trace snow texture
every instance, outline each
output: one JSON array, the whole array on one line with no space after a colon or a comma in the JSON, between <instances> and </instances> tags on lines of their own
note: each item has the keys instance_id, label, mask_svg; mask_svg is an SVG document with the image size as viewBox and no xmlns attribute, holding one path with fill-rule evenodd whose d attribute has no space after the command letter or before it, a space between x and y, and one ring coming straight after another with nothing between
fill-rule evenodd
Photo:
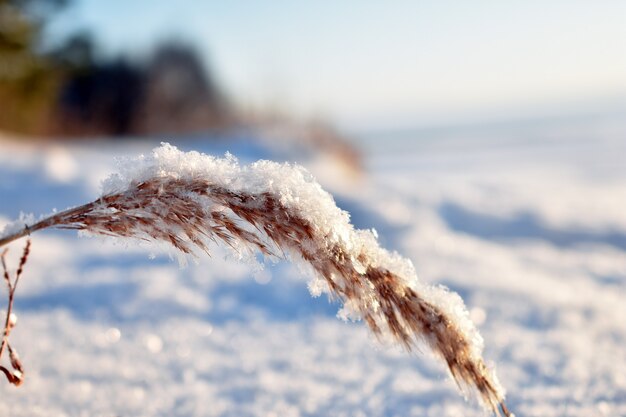
<instances>
[{"instance_id":1,"label":"snow texture","mask_svg":"<svg viewBox=\"0 0 626 417\"><path fill-rule=\"evenodd\" d=\"M246 264L224 259L224 252L216 248L212 256L182 270L162 254L150 260L151 249L96 239L77 239L72 233L51 231L38 234L14 305L19 319L11 337L26 367L26 382L20 389L1 384L0 415L36 416L484 416L480 407L459 397L442 364L425 354L411 355L373 343L363 325L335 320L337 306L310 296L299 272L286 262L259 271ZM340 207L349 211L356 228L377 228L382 244L415 259L422 281L444 285L461 294L486 341L485 356L493 361L508 392L507 402L517 416L626 416L626 326L626 213L625 125L622 119L594 119L570 125L562 121L535 127L515 126L440 132L438 142L416 134L408 138L376 138L366 144L366 177L356 184L335 176L324 182L326 166L306 161ZM152 144L140 143L53 148L0 143L0 223L19 217L20 211L43 213L92 200L98 196L98 182L113 170L112 157L150 151ZM80 175L54 176L44 162L71 158ZM244 145L230 144L231 151L249 161L273 155L246 152ZM11 246L11 265L15 265L21 245ZM219 147L202 145L204 152L224 153ZM179 148L198 148L198 143L182 143ZM63 158L47 156L52 152L65 152Z\"/></svg>"}]
</instances>

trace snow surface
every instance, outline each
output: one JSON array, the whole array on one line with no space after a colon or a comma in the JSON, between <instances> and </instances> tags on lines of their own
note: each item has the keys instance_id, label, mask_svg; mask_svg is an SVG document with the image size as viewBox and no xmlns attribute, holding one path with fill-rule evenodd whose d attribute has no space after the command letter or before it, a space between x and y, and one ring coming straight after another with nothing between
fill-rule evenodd
<instances>
[{"instance_id":1,"label":"snow surface","mask_svg":"<svg viewBox=\"0 0 626 417\"><path fill-rule=\"evenodd\" d=\"M214 250L213 255L183 269L166 255L150 256L152 248L77 237L74 232L48 231L34 235L31 258L19 287L15 307L19 320L11 338L26 368L26 381L20 389L1 383L1 416L484 416L476 401L465 402L438 360L426 353L413 355L374 342L363 323L345 323L335 318L338 306L322 298L311 298L300 270L285 262L259 270L225 257L226 251ZM462 295L485 340L485 359L493 362L508 393L507 402L517 416L626 416L626 204L626 122L596 118L574 126L564 122L521 128L515 126L374 138L366 143L366 175L360 180L343 180L336 167L309 160L308 166L360 229L376 228L382 245L412 258L422 281L445 284ZM98 196L100 181L115 170L114 157L148 152L155 144L144 142L66 146L24 145L0 141L0 227L26 211L37 215L88 201ZM243 144L230 144L228 150L245 162L276 156L263 149L249 149ZM178 147L224 155L226 147L181 141ZM13 244L10 259L14 266L22 246Z\"/></svg>"}]
</instances>

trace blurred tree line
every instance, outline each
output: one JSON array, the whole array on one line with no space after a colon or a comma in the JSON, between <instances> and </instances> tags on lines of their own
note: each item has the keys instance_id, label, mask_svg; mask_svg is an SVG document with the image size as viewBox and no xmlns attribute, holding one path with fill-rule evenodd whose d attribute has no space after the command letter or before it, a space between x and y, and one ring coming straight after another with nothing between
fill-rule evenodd
<instances>
[{"instance_id":1,"label":"blurred tree line","mask_svg":"<svg viewBox=\"0 0 626 417\"><path fill-rule=\"evenodd\" d=\"M11 130L26 133L35 133L45 125L59 84L59 75L54 71L51 62L44 56L38 53L37 49L40 42L41 30L45 16L64 5L65 0L0 0L0 129Z\"/></svg>"},{"instance_id":2,"label":"blurred tree line","mask_svg":"<svg viewBox=\"0 0 626 417\"><path fill-rule=\"evenodd\" d=\"M78 33L66 40L62 46L50 51L41 51L41 36L46 20L66 4L68 0L0 0L0 130L33 135L76 136L109 136L142 135L157 133L186 133L225 127L235 122L227 101L192 47L178 43L168 43L157 46L151 59L141 64L128 62L122 58L103 60L95 60L97 46L89 33Z\"/></svg>"},{"instance_id":3,"label":"blurred tree line","mask_svg":"<svg viewBox=\"0 0 626 417\"><path fill-rule=\"evenodd\" d=\"M42 50L42 40L45 24L71 0L0 0L0 130L24 135L86 138L101 136L112 137L203 133L210 130L251 129L256 137L272 139L276 143L284 142L288 146L320 151L336 155L356 168L360 165L358 151L330 125L319 121L294 120L288 113L280 114L268 109L242 111L232 107L193 48L181 43L166 43L156 46L151 57L143 63L130 62L122 58L97 59L98 46L89 32L74 34L52 50Z\"/></svg>"}]
</instances>

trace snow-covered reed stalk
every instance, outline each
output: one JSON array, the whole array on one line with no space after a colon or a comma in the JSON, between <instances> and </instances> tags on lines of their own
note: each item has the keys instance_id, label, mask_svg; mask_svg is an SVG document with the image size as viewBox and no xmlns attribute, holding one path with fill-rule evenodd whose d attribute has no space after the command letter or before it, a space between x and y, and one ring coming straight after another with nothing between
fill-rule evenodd
<instances>
[{"instance_id":1,"label":"snow-covered reed stalk","mask_svg":"<svg viewBox=\"0 0 626 417\"><path fill-rule=\"evenodd\" d=\"M380 337L388 335L410 351L423 341L445 361L453 377L461 387L474 387L479 393L485 406L497 414L510 415L504 404L504 394L493 371L487 368L482 358L482 339L475 328L460 297L439 286L430 286L420 282L410 261L379 246L374 231L353 229L348 214L336 206L332 197L301 167L264 161L241 167L233 157L217 158L193 152L186 153L164 143L149 156L129 161L123 165L120 173L112 176L104 184L103 195L93 202L52 215L25 228L13 228L0 239L0 246L21 236L50 227L81 230L90 234L136 238L167 243L185 254L208 250L209 241L223 242L241 256L252 256L257 251L267 256L287 257L306 266L313 278L309 286L314 296L324 292L344 302L340 315L351 318L362 318L374 334Z\"/></svg>"}]
</instances>

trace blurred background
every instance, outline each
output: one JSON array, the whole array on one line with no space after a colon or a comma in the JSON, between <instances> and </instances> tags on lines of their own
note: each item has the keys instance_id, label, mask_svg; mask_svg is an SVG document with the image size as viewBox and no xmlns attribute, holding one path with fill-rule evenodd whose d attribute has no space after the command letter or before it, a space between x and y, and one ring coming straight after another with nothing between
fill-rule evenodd
<instances>
[{"instance_id":1,"label":"blurred background","mask_svg":"<svg viewBox=\"0 0 626 417\"><path fill-rule=\"evenodd\" d=\"M547 4L424 2L399 2L392 7L372 2L254 2L131 1L61 0L3 0L0 7L0 131L47 138L129 137L197 135L205 138L247 128L299 142L311 142L354 157L345 145L368 135L401 130L421 134L420 129L483 125L493 123L574 119L623 114L626 107L626 10L622 2L551 1Z\"/></svg>"},{"instance_id":2,"label":"blurred background","mask_svg":"<svg viewBox=\"0 0 626 417\"><path fill-rule=\"evenodd\" d=\"M87 202L99 196L99 183L116 169L115 159L148 152L161 141L219 156L229 151L245 164L261 158L302 163L349 213L356 228L376 228L382 245L411 258L422 281L447 286L462 296L485 341L485 354L507 388L509 408L521 416L626 416L626 302L626 1L549 0L540 2L486 1L326 1L0 0L0 230L23 211L38 214ZM15 304L21 321L11 335L27 367L27 382L18 391L0 382L0 414L25 417L141 415L160 416L485 416L476 402L465 403L439 363L425 354L411 355L372 344L363 325L336 320L338 305L310 297L300 271L286 262L260 269L235 262L221 247L185 270L151 247L78 239L70 232L49 231L33 237L33 252ZM17 258L21 248L16 243L10 253Z\"/></svg>"}]
</instances>

